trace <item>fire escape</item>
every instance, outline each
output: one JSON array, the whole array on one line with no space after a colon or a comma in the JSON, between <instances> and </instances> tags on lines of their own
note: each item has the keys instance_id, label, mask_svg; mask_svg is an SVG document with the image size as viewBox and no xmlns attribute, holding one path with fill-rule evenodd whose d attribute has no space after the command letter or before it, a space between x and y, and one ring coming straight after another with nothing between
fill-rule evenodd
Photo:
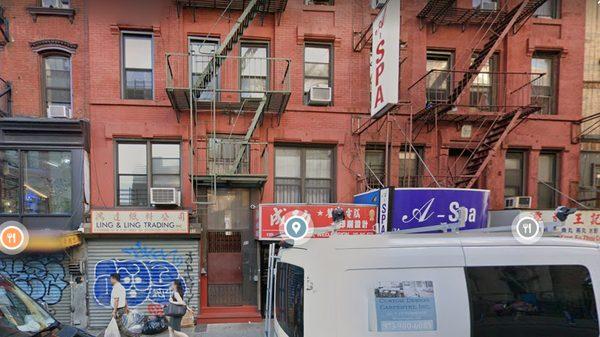
<instances>
[{"instance_id":1,"label":"fire escape","mask_svg":"<svg viewBox=\"0 0 600 337\"><path fill-rule=\"evenodd\" d=\"M546 0L524 0L515 5L509 10L492 10L455 8L455 0L430 0L417 16L423 25L431 25L433 32L438 27L444 25L478 25L487 30L481 41L487 41L470 61L466 71L460 71L452 69L430 71L409 87L409 95L426 96L425 102L418 111L412 114L413 140L425 129L429 132L437 128L438 122L480 122L488 124L479 131L480 139L474 148L463 151L467 158L466 163L462 164L457 173L448 179L447 184L457 187L473 188L492 158L510 132L516 128L527 116L542 109L531 101L531 88L533 83L541 78L544 74L519 73L484 71L497 49L510 32L516 34L520 28ZM475 102L479 97L470 89L494 77L498 85L497 91L503 91L503 99L498 94L494 103L487 103L484 109Z\"/></svg>"},{"instance_id":2,"label":"fire escape","mask_svg":"<svg viewBox=\"0 0 600 337\"><path fill-rule=\"evenodd\" d=\"M266 181L268 173L268 144L252 141L253 135L267 114L278 121L290 98L290 84L289 79L290 59L268 57L261 55L231 55L234 49L256 17L270 15L280 16L286 7L287 0L236 0L232 1L196 0L177 0L179 10L189 9L193 11L204 8L222 9L224 13L229 12L234 17L236 12L242 11L226 37L209 50L190 50L186 53L167 53L167 79L166 92L180 122L183 113L189 113L190 127L190 177L193 184L192 198L198 206L212 204L209 195L216 195L217 186L230 185L249 187L261 187ZM228 114L235 125L242 115L249 114L252 118L243 136L221 135L216 135L218 114ZM197 135L199 123L206 126L206 135ZM243 79L252 84L243 86ZM208 117L200 121L200 115Z\"/></svg>"}]
</instances>

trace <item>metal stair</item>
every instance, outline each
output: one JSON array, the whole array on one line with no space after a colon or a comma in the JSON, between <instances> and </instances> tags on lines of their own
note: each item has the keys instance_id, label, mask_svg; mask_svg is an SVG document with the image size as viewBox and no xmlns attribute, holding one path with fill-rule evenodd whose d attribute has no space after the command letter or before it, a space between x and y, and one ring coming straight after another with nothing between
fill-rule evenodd
<instances>
[{"instance_id":1,"label":"metal stair","mask_svg":"<svg viewBox=\"0 0 600 337\"><path fill-rule=\"evenodd\" d=\"M467 162L463 167L459 176L459 180L454 183L456 187L472 188L483 172L491 159L497 151L508 134L515 128L525 119L531 114L540 110L540 107L535 106L519 107L497 119L491 127L487 131L485 135L469 158Z\"/></svg>"},{"instance_id":2,"label":"metal stair","mask_svg":"<svg viewBox=\"0 0 600 337\"><path fill-rule=\"evenodd\" d=\"M523 23L547 0L527 0L514 7L505 17L491 26L490 30L491 34L488 40L469 67L468 71L464 73L463 78L455 85L446 102L434 104L429 106L415 114L414 121L419 121L430 122L436 115L439 116L447 113L459 101L461 97L467 90L478 75L483 67L492 56L502 41L516 24ZM426 7L429 6L429 2Z\"/></svg>"},{"instance_id":3,"label":"metal stair","mask_svg":"<svg viewBox=\"0 0 600 337\"><path fill-rule=\"evenodd\" d=\"M251 0L246 7L225 39L215 53L215 57L211 58L206 67L199 77L193 85L193 89L203 89L207 87L225 59L224 56L228 55L255 17L264 7L268 0Z\"/></svg>"}]
</instances>

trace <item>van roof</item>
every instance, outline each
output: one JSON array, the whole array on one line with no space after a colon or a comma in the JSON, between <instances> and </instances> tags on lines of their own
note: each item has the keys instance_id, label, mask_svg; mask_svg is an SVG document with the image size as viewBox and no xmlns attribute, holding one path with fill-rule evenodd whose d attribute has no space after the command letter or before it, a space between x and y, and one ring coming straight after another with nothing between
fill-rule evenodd
<instances>
[{"instance_id":1,"label":"van roof","mask_svg":"<svg viewBox=\"0 0 600 337\"><path fill-rule=\"evenodd\" d=\"M392 232L380 235L335 235L325 239L316 239L310 240L300 247L310 249L324 249L384 248L421 247L462 247L485 246L524 246L519 242L509 232L503 233L461 232L457 233L431 234L404 234ZM555 246L599 248L600 246L597 242L588 241L545 236L531 246Z\"/></svg>"}]
</instances>

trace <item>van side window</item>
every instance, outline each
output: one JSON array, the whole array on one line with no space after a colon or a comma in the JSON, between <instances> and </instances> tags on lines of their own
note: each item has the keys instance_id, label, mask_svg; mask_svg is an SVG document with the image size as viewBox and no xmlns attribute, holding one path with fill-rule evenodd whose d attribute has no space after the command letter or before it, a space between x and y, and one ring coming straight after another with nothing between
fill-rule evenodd
<instances>
[{"instance_id":1,"label":"van side window","mask_svg":"<svg viewBox=\"0 0 600 337\"><path fill-rule=\"evenodd\" d=\"M545 266L512 266L470 267L466 268L466 274L470 305L472 337L516 337L533 336L556 337L595 337L599 336L598 319L593 288L589 272L584 266L568 265L547 265Z\"/></svg>"},{"instance_id":2,"label":"van side window","mask_svg":"<svg viewBox=\"0 0 600 337\"><path fill-rule=\"evenodd\" d=\"M275 318L288 337L303 337L303 304L304 274L303 268L288 263L278 262L277 266L275 304Z\"/></svg>"}]
</instances>

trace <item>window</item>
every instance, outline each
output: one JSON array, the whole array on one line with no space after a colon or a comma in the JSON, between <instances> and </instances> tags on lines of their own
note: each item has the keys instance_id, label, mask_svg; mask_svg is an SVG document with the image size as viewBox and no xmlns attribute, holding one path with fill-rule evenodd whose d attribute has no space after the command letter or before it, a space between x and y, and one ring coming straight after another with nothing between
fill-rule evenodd
<instances>
[{"instance_id":1,"label":"window","mask_svg":"<svg viewBox=\"0 0 600 337\"><path fill-rule=\"evenodd\" d=\"M66 9L70 8L70 0L41 0L41 7L50 8L55 8Z\"/></svg>"},{"instance_id":2,"label":"window","mask_svg":"<svg viewBox=\"0 0 600 337\"><path fill-rule=\"evenodd\" d=\"M145 99L149 100L153 99L153 58L152 35L127 33L122 35L123 65L123 99Z\"/></svg>"},{"instance_id":3,"label":"window","mask_svg":"<svg viewBox=\"0 0 600 337\"><path fill-rule=\"evenodd\" d=\"M450 93L451 83L451 73L448 71L451 69L452 59L452 53L434 52L427 51L427 55L426 70L428 74L426 81L426 93L428 102L438 103L447 101Z\"/></svg>"},{"instance_id":4,"label":"window","mask_svg":"<svg viewBox=\"0 0 600 337\"><path fill-rule=\"evenodd\" d=\"M276 147L275 156L275 196L276 202L285 203L327 203L332 202L333 196L333 149L327 148Z\"/></svg>"},{"instance_id":5,"label":"window","mask_svg":"<svg viewBox=\"0 0 600 337\"><path fill-rule=\"evenodd\" d=\"M559 8L560 0L547 0L534 12L534 17L543 18L556 19L560 17Z\"/></svg>"},{"instance_id":6,"label":"window","mask_svg":"<svg viewBox=\"0 0 600 337\"><path fill-rule=\"evenodd\" d=\"M69 214L71 211L72 189L71 151L35 151L1 150L0 155L0 163L2 170L0 174L0 187L1 199L0 212L14 214Z\"/></svg>"},{"instance_id":7,"label":"window","mask_svg":"<svg viewBox=\"0 0 600 337\"><path fill-rule=\"evenodd\" d=\"M304 286L304 269L288 263L278 262L277 267L275 291L275 318L288 337L303 337L303 308L304 298L303 294Z\"/></svg>"},{"instance_id":8,"label":"window","mask_svg":"<svg viewBox=\"0 0 600 337\"><path fill-rule=\"evenodd\" d=\"M554 209L556 206L557 200L556 196L558 171L557 170L557 153L541 153L539 157L538 170L538 209Z\"/></svg>"},{"instance_id":9,"label":"window","mask_svg":"<svg viewBox=\"0 0 600 337\"><path fill-rule=\"evenodd\" d=\"M525 156L526 152L520 151L509 151L506 153L505 164L505 191L504 193L505 197L521 196L525 195L525 162L526 164Z\"/></svg>"},{"instance_id":10,"label":"window","mask_svg":"<svg viewBox=\"0 0 600 337\"><path fill-rule=\"evenodd\" d=\"M546 266L514 266L466 267L466 274L471 313L471 337L482 337L541 336L548 337L590 337L599 335L596 305L590 273L585 267L573 265L548 265Z\"/></svg>"},{"instance_id":11,"label":"window","mask_svg":"<svg viewBox=\"0 0 600 337\"><path fill-rule=\"evenodd\" d=\"M385 149L385 145L373 144L367 144L365 152L365 173L367 180L366 182L369 189L374 188L380 188L386 186L386 179L385 175L386 171L385 164L385 157L386 153Z\"/></svg>"},{"instance_id":12,"label":"window","mask_svg":"<svg viewBox=\"0 0 600 337\"><path fill-rule=\"evenodd\" d=\"M556 114L556 94L557 72L558 59L555 53L534 53L532 60L532 81L532 104L536 105L541 107L540 114ZM534 74L546 74L540 78Z\"/></svg>"},{"instance_id":13,"label":"window","mask_svg":"<svg viewBox=\"0 0 600 337\"><path fill-rule=\"evenodd\" d=\"M191 80L194 87L197 91L195 93L196 98L203 101L212 100L213 89L219 89L219 74L213 77L203 90L198 90L200 87L200 83L197 83L202 74L206 69L218 48L219 44L219 40L209 39L191 39L189 48L190 48L192 66L191 75Z\"/></svg>"},{"instance_id":14,"label":"window","mask_svg":"<svg viewBox=\"0 0 600 337\"><path fill-rule=\"evenodd\" d=\"M249 144L245 144L241 136L217 135L217 138L209 138L208 147L208 165L207 170L209 174L249 174ZM245 148L239 164L233 173L233 166L244 146Z\"/></svg>"},{"instance_id":15,"label":"window","mask_svg":"<svg viewBox=\"0 0 600 337\"><path fill-rule=\"evenodd\" d=\"M419 155L422 159L424 151L422 147L415 147L413 150L409 145L404 145L399 152L400 167L398 187L419 187L421 183L422 170L422 166L421 162L418 158Z\"/></svg>"},{"instance_id":16,"label":"window","mask_svg":"<svg viewBox=\"0 0 600 337\"><path fill-rule=\"evenodd\" d=\"M242 92L241 95L242 98L260 98L264 97L264 92L268 90L268 65L267 61L268 53L268 45L264 44L250 43L241 43L241 56L240 83Z\"/></svg>"},{"instance_id":17,"label":"window","mask_svg":"<svg viewBox=\"0 0 600 337\"><path fill-rule=\"evenodd\" d=\"M334 5L334 0L305 0L305 5Z\"/></svg>"},{"instance_id":18,"label":"window","mask_svg":"<svg viewBox=\"0 0 600 337\"><path fill-rule=\"evenodd\" d=\"M48 55L43 57L43 79L44 105L47 111L53 107L65 107L70 115L71 107L71 63L69 57L62 55Z\"/></svg>"},{"instance_id":19,"label":"window","mask_svg":"<svg viewBox=\"0 0 600 337\"><path fill-rule=\"evenodd\" d=\"M332 57L331 52L332 50L331 45L323 44L306 44L304 52L304 90L306 98L311 87L332 87L332 80L331 78L332 74L331 63Z\"/></svg>"},{"instance_id":20,"label":"window","mask_svg":"<svg viewBox=\"0 0 600 337\"><path fill-rule=\"evenodd\" d=\"M498 7L498 1L496 0L472 0L473 9L474 8L485 10L496 10Z\"/></svg>"},{"instance_id":21,"label":"window","mask_svg":"<svg viewBox=\"0 0 600 337\"><path fill-rule=\"evenodd\" d=\"M491 110L495 108L496 102L496 96L498 83L497 76L498 55L492 55L486 64L484 64L480 72L472 83L470 91L470 105L478 107L482 110ZM474 55L471 60L471 63L478 56Z\"/></svg>"},{"instance_id":22,"label":"window","mask_svg":"<svg viewBox=\"0 0 600 337\"><path fill-rule=\"evenodd\" d=\"M118 206L149 206L149 187L165 187L180 188L180 143L145 142L121 142L117 144L117 188Z\"/></svg>"}]
</instances>

